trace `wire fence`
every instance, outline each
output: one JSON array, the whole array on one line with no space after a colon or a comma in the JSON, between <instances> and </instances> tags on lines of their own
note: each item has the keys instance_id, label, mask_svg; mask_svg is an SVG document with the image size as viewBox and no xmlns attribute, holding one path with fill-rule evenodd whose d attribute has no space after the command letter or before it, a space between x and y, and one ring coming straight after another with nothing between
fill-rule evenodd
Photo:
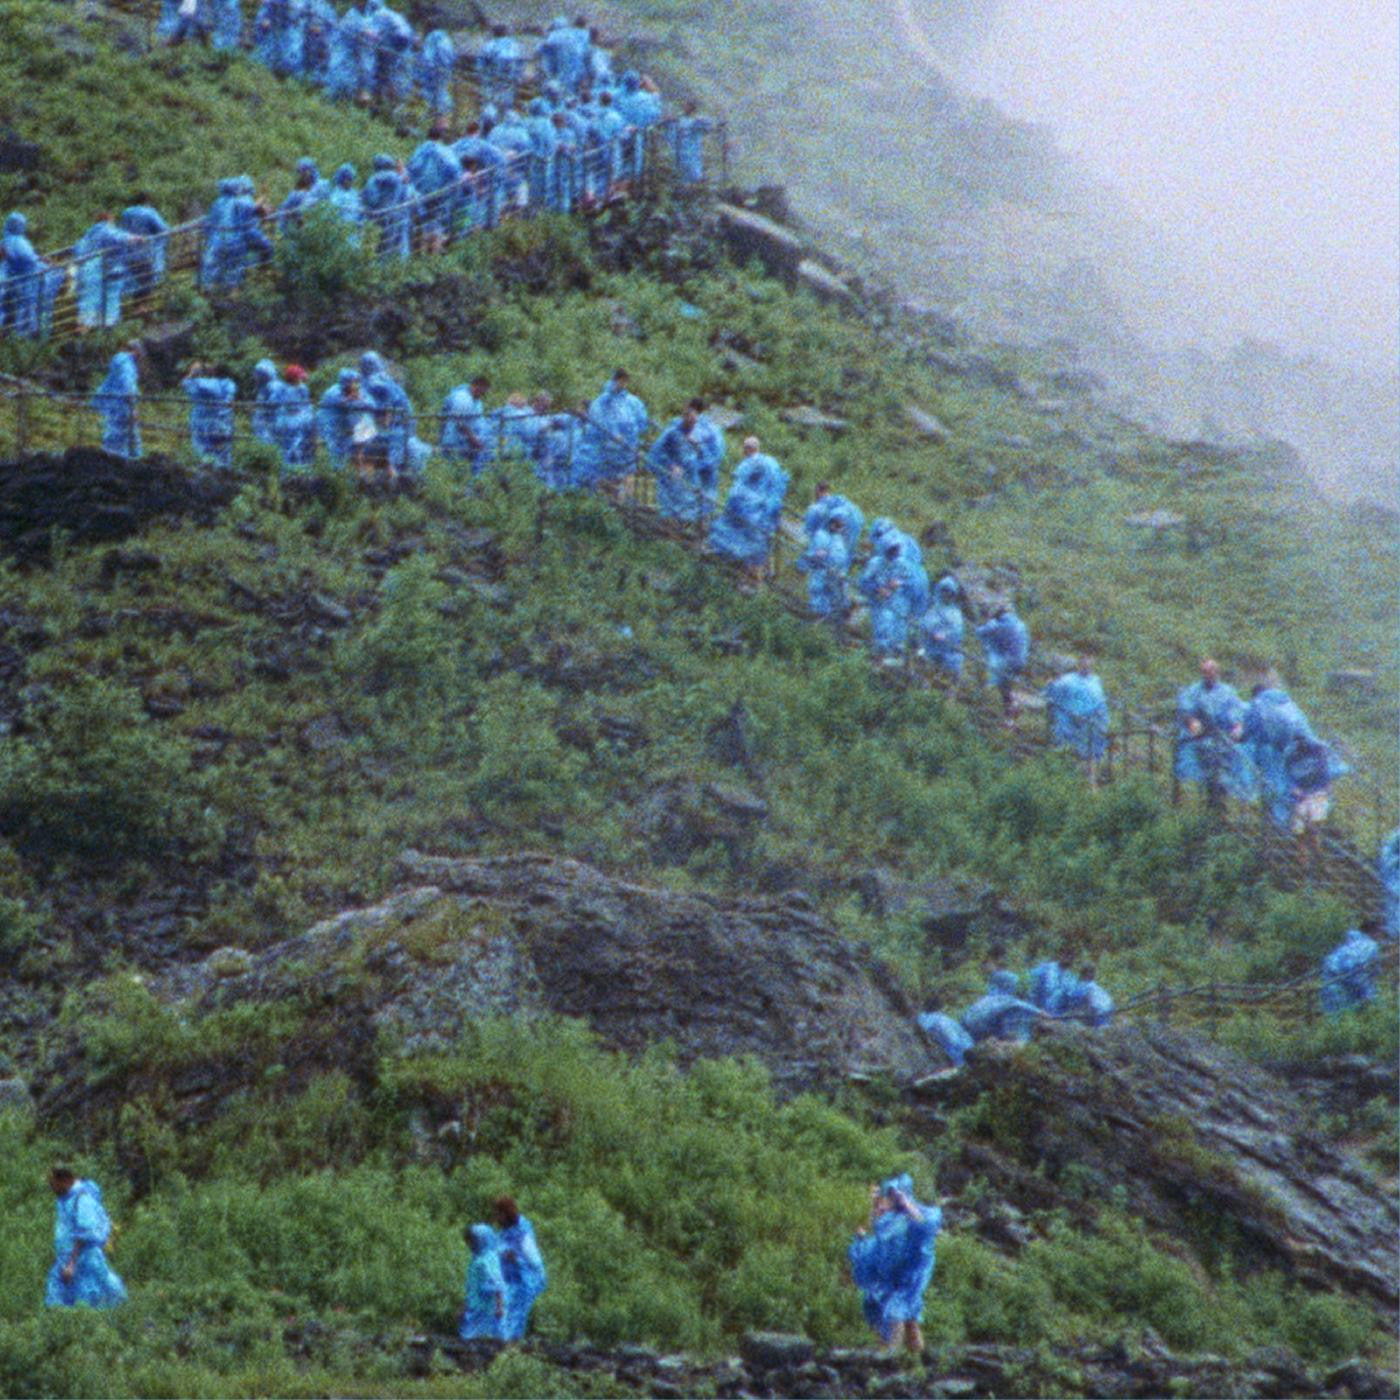
<instances>
[{"instance_id":1,"label":"wire fence","mask_svg":"<svg viewBox=\"0 0 1400 1400\"><path fill-rule=\"evenodd\" d=\"M220 196L206 216L152 235L127 234L113 226L109 245L94 251L77 244L47 253L30 272L0 277L0 337L63 339L157 314L166 285L192 282L208 294L231 295L272 263L279 243L321 210L345 220L351 238L385 261L434 253L504 222L553 214L586 214L634 199L651 200L664 190L704 191L710 187L703 173L712 154L728 142L724 123L682 137L677 121L580 149L563 143L550 155L501 151L499 164L469 171L429 191L412 191L401 171L384 172L400 185L400 197L367 210L359 200L343 206L328 196L293 208L270 209L245 190Z\"/></svg>"}]
</instances>

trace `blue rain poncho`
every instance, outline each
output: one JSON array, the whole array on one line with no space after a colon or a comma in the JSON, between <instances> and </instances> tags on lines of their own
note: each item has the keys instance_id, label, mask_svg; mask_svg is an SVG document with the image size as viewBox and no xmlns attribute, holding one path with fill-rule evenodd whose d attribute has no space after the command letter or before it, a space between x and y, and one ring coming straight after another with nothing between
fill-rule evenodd
<instances>
[{"instance_id":1,"label":"blue rain poncho","mask_svg":"<svg viewBox=\"0 0 1400 1400\"><path fill-rule=\"evenodd\" d=\"M444 29L435 29L426 36L415 63L415 83L432 116L448 116L455 110L452 82L456 57L455 48L449 34Z\"/></svg>"},{"instance_id":2,"label":"blue rain poncho","mask_svg":"<svg viewBox=\"0 0 1400 1400\"><path fill-rule=\"evenodd\" d=\"M623 176L623 152L621 139L628 126L611 104L594 104L587 116L588 133L584 159L584 191L599 201L605 199L613 182Z\"/></svg>"},{"instance_id":3,"label":"blue rain poncho","mask_svg":"<svg viewBox=\"0 0 1400 1400\"><path fill-rule=\"evenodd\" d=\"M1353 1008L1375 999L1375 974L1379 951L1377 943L1358 929L1348 930L1342 942L1325 957L1321 965L1322 983L1320 991L1320 1004L1323 1011L1331 1015Z\"/></svg>"},{"instance_id":4,"label":"blue rain poncho","mask_svg":"<svg viewBox=\"0 0 1400 1400\"><path fill-rule=\"evenodd\" d=\"M355 187L356 171L353 165L346 163L337 168L333 176L327 202L336 212L342 221L353 230L352 241L356 247L359 243L359 229L364 221L364 213L360 194Z\"/></svg>"},{"instance_id":5,"label":"blue rain poncho","mask_svg":"<svg viewBox=\"0 0 1400 1400\"><path fill-rule=\"evenodd\" d=\"M873 553L877 555L884 553L884 547L893 541L899 545L900 555L906 564L910 591L908 600L910 620L918 618L928 606L929 590L927 573L923 563L920 546L913 536L900 529L889 518L879 517L872 522L869 534Z\"/></svg>"},{"instance_id":6,"label":"blue rain poncho","mask_svg":"<svg viewBox=\"0 0 1400 1400\"><path fill-rule=\"evenodd\" d=\"M1384 889L1384 919L1387 936L1393 939L1400 938L1400 827L1390 835L1382 846L1378 857L1377 870Z\"/></svg>"},{"instance_id":7,"label":"blue rain poncho","mask_svg":"<svg viewBox=\"0 0 1400 1400\"><path fill-rule=\"evenodd\" d=\"M134 205L123 210L117 221L119 228L135 236L136 240L128 249L128 263L131 293L137 296L147 295L165 278L169 225L156 209L148 205Z\"/></svg>"},{"instance_id":8,"label":"blue rain poncho","mask_svg":"<svg viewBox=\"0 0 1400 1400\"><path fill-rule=\"evenodd\" d=\"M495 1231L487 1224L473 1224L469 1230L471 1254L466 1274L464 1310L459 1327L459 1335L464 1341L483 1338L506 1340L506 1287L498 1238Z\"/></svg>"},{"instance_id":9,"label":"blue rain poncho","mask_svg":"<svg viewBox=\"0 0 1400 1400\"><path fill-rule=\"evenodd\" d=\"M1051 742L1056 746L1067 747L1083 759L1101 760L1106 752L1109 718L1106 696L1097 674L1083 675L1076 670L1065 674L1046 685L1043 692L1048 708Z\"/></svg>"},{"instance_id":10,"label":"blue rain poncho","mask_svg":"<svg viewBox=\"0 0 1400 1400\"><path fill-rule=\"evenodd\" d=\"M1028 661L1030 640L1028 630L1013 610L1008 609L1005 613L978 626L975 631L983 646L989 684L997 686L1008 685L1021 673Z\"/></svg>"},{"instance_id":11,"label":"blue rain poncho","mask_svg":"<svg viewBox=\"0 0 1400 1400\"><path fill-rule=\"evenodd\" d=\"M361 203L367 217L379 230L378 255L381 261L409 258L412 248L412 224L416 192L407 178L398 171L396 158L387 154L378 154L373 159L373 171L361 193Z\"/></svg>"},{"instance_id":12,"label":"blue rain poncho","mask_svg":"<svg viewBox=\"0 0 1400 1400\"><path fill-rule=\"evenodd\" d=\"M254 392L254 406L251 417L251 431L258 440L271 445L276 445L276 423L278 406L281 401L279 390L283 387L275 365L269 358L258 361L253 370Z\"/></svg>"},{"instance_id":13,"label":"blue rain poncho","mask_svg":"<svg viewBox=\"0 0 1400 1400\"><path fill-rule=\"evenodd\" d=\"M76 284L77 320L83 328L109 327L117 324L121 316L121 301L128 284L130 252L135 239L108 220L100 220L87 231L74 247L73 254Z\"/></svg>"},{"instance_id":14,"label":"blue rain poncho","mask_svg":"<svg viewBox=\"0 0 1400 1400\"><path fill-rule=\"evenodd\" d=\"M1064 1011L1067 997L1073 994L1079 983L1075 974L1061 967L1058 962L1053 960L1038 965L1032 969L1030 976L1030 999L1035 1006L1052 1016L1058 1016Z\"/></svg>"},{"instance_id":15,"label":"blue rain poncho","mask_svg":"<svg viewBox=\"0 0 1400 1400\"><path fill-rule=\"evenodd\" d=\"M95 392L91 402L103 418L102 446L105 451L126 458L138 458L141 454L141 441L137 415L139 392L138 367L133 353L122 351L113 356L104 380Z\"/></svg>"},{"instance_id":16,"label":"blue rain poncho","mask_svg":"<svg viewBox=\"0 0 1400 1400\"><path fill-rule=\"evenodd\" d=\"M371 406L360 394L361 377L356 370L343 368L339 373L336 384L322 396L315 415L316 432L336 469L344 469L352 455L365 449L375 435Z\"/></svg>"},{"instance_id":17,"label":"blue rain poncho","mask_svg":"<svg viewBox=\"0 0 1400 1400\"><path fill-rule=\"evenodd\" d=\"M955 578L947 574L934 585L932 602L919 620L919 644L929 660L956 678L961 676L964 659L965 619L959 603L960 589Z\"/></svg>"},{"instance_id":18,"label":"blue rain poncho","mask_svg":"<svg viewBox=\"0 0 1400 1400\"><path fill-rule=\"evenodd\" d=\"M254 262L271 256L272 244L260 226L254 199L247 192L250 184L244 176L220 181L218 195L204 219L204 246L200 270L200 285L207 288L233 288L241 285L248 267Z\"/></svg>"},{"instance_id":19,"label":"blue rain poncho","mask_svg":"<svg viewBox=\"0 0 1400 1400\"><path fill-rule=\"evenodd\" d=\"M1008 1039L1023 1042L1029 1039L1032 1025L1043 1014L1038 1007L1016 995L1018 978L1008 971L998 971L989 978L987 993L964 1012L960 1019L965 1030L978 1042L989 1038Z\"/></svg>"},{"instance_id":20,"label":"blue rain poncho","mask_svg":"<svg viewBox=\"0 0 1400 1400\"><path fill-rule=\"evenodd\" d=\"M575 93L586 72L584 51L579 42L579 32L563 17L558 17L551 24L549 31L536 49L536 61L542 76L557 83L565 93ZM589 42L585 31L585 42Z\"/></svg>"},{"instance_id":21,"label":"blue rain poncho","mask_svg":"<svg viewBox=\"0 0 1400 1400\"><path fill-rule=\"evenodd\" d=\"M1082 981L1074 977L1063 991L1059 1014L1068 1019L1082 1020L1091 1027L1100 1028L1110 1023L1115 1007L1112 996L1095 981Z\"/></svg>"},{"instance_id":22,"label":"blue rain poncho","mask_svg":"<svg viewBox=\"0 0 1400 1400\"><path fill-rule=\"evenodd\" d=\"M847 1250L852 1276L863 1295L862 1310L867 1321L884 1341L891 1340L898 1325L922 1322L925 1293L935 1270L935 1242L943 1220L939 1206L914 1201L912 1180L905 1174L881 1184L882 1196L897 1190L909 1198L919 1216L918 1220L897 1206L878 1216L868 1234L857 1235Z\"/></svg>"},{"instance_id":23,"label":"blue rain poncho","mask_svg":"<svg viewBox=\"0 0 1400 1400\"><path fill-rule=\"evenodd\" d=\"M52 297L48 295L48 263L36 253L27 235L27 220L24 214L15 211L6 218L0 244L0 323L12 336L36 336L47 325L46 304L51 307Z\"/></svg>"},{"instance_id":24,"label":"blue rain poncho","mask_svg":"<svg viewBox=\"0 0 1400 1400\"><path fill-rule=\"evenodd\" d=\"M634 179L640 178L643 172L646 147L644 136L647 129L662 120L662 101L660 95L643 89L638 73L630 70L624 73L618 86L614 91L613 104L631 134L625 140L626 152L624 160L626 177Z\"/></svg>"},{"instance_id":25,"label":"blue rain poncho","mask_svg":"<svg viewBox=\"0 0 1400 1400\"><path fill-rule=\"evenodd\" d=\"M190 421L191 447L196 456L226 470L232 466L232 447L234 432L234 402L238 388L233 380L213 377L196 377L183 380L183 387L191 402Z\"/></svg>"},{"instance_id":26,"label":"blue rain poncho","mask_svg":"<svg viewBox=\"0 0 1400 1400\"><path fill-rule=\"evenodd\" d=\"M505 158L498 167L503 183L502 198L509 205L521 204L527 191L533 147L531 132L518 112L511 108L489 133L487 140Z\"/></svg>"},{"instance_id":27,"label":"blue rain poncho","mask_svg":"<svg viewBox=\"0 0 1400 1400\"><path fill-rule=\"evenodd\" d=\"M373 10L368 6L356 4L347 9L340 17L329 37L329 54L325 82L327 94L334 99L353 99L361 93L372 91L375 75L376 35Z\"/></svg>"},{"instance_id":28,"label":"blue rain poncho","mask_svg":"<svg viewBox=\"0 0 1400 1400\"><path fill-rule=\"evenodd\" d=\"M274 420L274 439L281 452L284 468L289 471L297 471L310 466L314 459L316 442L315 425L315 413L311 403L310 392L305 384L284 382L278 385L277 405Z\"/></svg>"},{"instance_id":29,"label":"blue rain poncho","mask_svg":"<svg viewBox=\"0 0 1400 1400\"><path fill-rule=\"evenodd\" d=\"M808 606L817 617L844 617L847 606L847 577L851 562L851 552L843 530L831 528L827 525L818 530L810 537L807 547L796 562L797 569L808 574Z\"/></svg>"},{"instance_id":30,"label":"blue rain poncho","mask_svg":"<svg viewBox=\"0 0 1400 1400\"><path fill-rule=\"evenodd\" d=\"M446 237L453 222L463 173L461 162L450 146L430 138L419 145L407 163L407 174L421 201L418 215L420 227L425 234L434 237Z\"/></svg>"},{"instance_id":31,"label":"blue rain poncho","mask_svg":"<svg viewBox=\"0 0 1400 1400\"><path fill-rule=\"evenodd\" d=\"M885 534L876 554L866 563L857 581L858 589L866 601L870 619L872 648L878 655L894 657L902 653L907 643L910 623L918 617L926 597L926 576L901 547L894 534Z\"/></svg>"},{"instance_id":32,"label":"blue rain poncho","mask_svg":"<svg viewBox=\"0 0 1400 1400\"><path fill-rule=\"evenodd\" d=\"M666 134L673 153L678 179L682 185L693 185L702 183L704 179L704 141L707 134L714 130L714 124L710 119L699 116L682 116L668 124Z\"/></svg>"},{"instance_id":33,"label":"blue rain poncho","mask_svg":"<svg viewBox=\"0 0 1400 1400\"><path fill-rule=\"evenodd\" d=\"M1234 740L1234 733L1243 723L1246 707L1232 686L1218 680L1208 685L1204 678L1182 689L1177 698L1177 728L1175 742L1174 771L1178 780L1203 783L1241 801L1255 801L1258 795L1258 785L1253 763L1247 748Z\"/></svg>"},{"instance_id":34,"label":"blue rain poncho","mask_svg":"<svg viewBox=\"0 0 1400 1400\"><path fill-rule=\"evenodd\" d=\"M319 83L325 83L328 74L330 55L330 42L338 22L337 12L328 0L306 0L302 71L304 77Z\"/></svg>"},{"instance_id":35,"label":"blue rain poncho","mask_svg":"<svg viewBox=\"0 0 1400 1400\"><path fill-rule=\"evenodd\" d=\"M955 1067L963 1067L966 1053L975 1043L963 1026L954 1018L943 1013L927 1012L919 1015L916 1020L920 1028L938 1044Z\"/></svg>"},{"instance_id":36,"label":"blue rain poncho","mask_svg":"<svg viewBox=\"0 0 1400 1400\"><path fill-rule=\"evenodd\" d=\"M328 198L330 191L330 184L321 177L316 163L308 157L302 157L296 164L297 187L290 192L278 207L276 218L279 234L284 234L298 223L300 216L316 204Z\"/></svg>"},{"instance_id":37,"label":"blue rain poncho","mask_svg":"<svg viewBox=\"0 0 1400 1400\"><path fill-rule=\"evenodd\" d=\"M673 420L655 441L647 457L647 465L656 482L658 508L664 517L683 520L697 520L710 516L717 508L717 488L719 469L725 454L723 431L707 417L699 415L688 433L681 417Z\"/></svg>"},{"instance_id":38,"label":"blue rain poncho","mask_svg":"<svg viewBox=\"0 0 1400 1400\"><path fill-rule=\"evenodd\" d=\"M208 35L212 21L209 0L196 0L195 4L186 0L162 0L161 14L156 27L157 36L168 43L175 44L188 40L202 40Z\"/></svg>"},{"instance_id":39,"label":"blue rain poncho","mask_svg":"<svg viewBox=\"0 0 1400 1400\"><path fill-rule=\"evenodd\" d=\"M498 1238L503 1276L506 1284L505 1336L508 1341L524 1338L534 1303L547 1287L547 1273L531 1222L522 1215L515 1224L498 1231Z\"/></svg>"},{"instance_id":40,"label":"blue rain poncho","mask_svg":"<svg viewBox=\"0 0 1400 1400\"><path fill-rule=\"evenodd\" d=\"M590 487L600 482L623 479L638 468L642 435L647 429L649 418L646 407L638 397L610 380L589 408L585 432L575 459L576 485Z\"/></svg>"},{"instance_id":41,"label":"blue rain poncho","mask_svg":"<svg viewBox=\"0 0 1400 1400\"><path fill-rule=\"evenodd\" d=\"M54 1262L47 1277L44 1302L46 1306L108 1308L122 1303L128 1297L125 1285L108 1263L104 1248L111 1236L111 1226L98 1185L90 1180L80 1179L62 1196L55 1200L54 1243ZM62 1271L73 1257L76 1248L77 1253L72 1281L62 1278Z\"/></svg>"},{"instance_id":42,"label":"blue rain poncho","mask_svg":"<svg viewBox=\"0 0 1400 1400\"><path fill-rule=\"evenodd\" d=\"M492 37L482 48L477 57L476 64L483 100L504 109L510 108L515 103L516 89L523 77L525 64L524 54L517 40L509 35Z\"/></svg>"},{"instance_id":43,"label":"blue rain poncho","mask_svg":"<svg viewBox=\"0 0 1400 1400\"><path fill-rule=\"evenodd\" d=\"M211 8L211 44L218 51L229 51L237 49L240 45L242 37L242 27L241 0L204 0Z\"/></svg>"},{"instance_id":44,"label":"blue rain poncho","mask_svg":"<svg viewBox=\"0 0 1400 1400\"><path fill-rule=\"evenodd\" d=\"M1303 712L1282 688L1267 688L1256 694L1245 710L1241 743L1245 745L1258 775L1262 790L1274 820L1279 826L1287 826L1291 820L1296 800L1294 781L1288 770L1288 754L1295 741L1301 739L1316 741L1316 736ZM1333 777L1345 771L1344 765L1338 765Z\"/></svg>"},{"instance_id":45,"label":"blue rain poncho","mask_svg":"<svg viewBox=\"0 0 1400 1400\"><path fill-rule=\"evenodd\" d=\"M737 468L722 512L713 522L708 539L709 547L720 554L750 568L759 568L768 561L773 536L779 523L789 477L774 458L764 453L756 453L742 459Z\"/></svg>"},{"instance_id":46,"label":"blue rain poncho","mask_svg":"<svg viewBox=\"0 0 1400 1400\"><path fill-rule=\"evenodd\" d=\"M584 421L572 413L563 412L549 415L533 439L532 458L536 475L543 484L553 490L569 490L574 484L573 458L584 433Z\"/></svg>"},{"instance_id":47,"label":"blue rain poncho","mask_svg":"<svg viewBox=\"0 0 1400 1400\"><path fill-rule=\"evenodd\" d=\"M472 227L495 227L506 192L505 168L508 154L480 134L463 136L450 147L464 170L474 161L478 169L473 173L463 194L457 224Z\"/></svg>"},{"instance_id":48,"label":"blue rain poncho","mask_svg":"<svg viewBox=\"0 0 1400 1400\"><path fill-rule=\"evenodd\" d=\"M288 77L302 73L306 16L304 0L262 0L254 21L255 54L258 60L279 76Z\"/></svg>"},{"instance_id":49,"label":"blue rain poncho","mask_svg":"<svg viewBox=\"0 0 1400 1400\"><path fill-rule=\"evenodd\" d=\"M839 515L843 521L845 539L853 559L864 529L864 517L860 510L846 498L838 494L828 493L813 502L804 514L803 529L809 540L820 530L826 528L831 518Z\"/></svg>"},{"instance_id":50,"label":"blue rain poncho","mask_svg":"<svg viewBox=\"0 0 1400 1400\"><path fill-rule=\"evenodd\" d=\"M382 357L375 352L367 352L360 357L359 368L363 393L374 409L379 422L379 435L383 442L388 464L395 471L421 471L429 451L416 437L416 416L408 393L390 373Z\"/></svg>"},{"instance_id":51,"label":"blue rain poncho","mask_svg":"<svg viewBox=\"0 0 1400 1400\"><path fill-rule=\"evenodd\" d=\"M439 450L447 459L468 462L474 476L490 465L494 453L492 428L483 404L473 396L470 386L463 384L449 391L442 405Z\"/></svg>"},{"instance_id":52,"label":"blue rain poncho","mask_svg":"<svg viewBox=\"0 0 1400 1400\"><path fill-rule=\"evenodd\" d=\"M375 44L372 79L372 91L383 103L405 102L412 94L414 83L414 48L416 37L412 24L401 14L384 4L377 4L373 11L372 30Z\"/></svg>"}]
</instances>

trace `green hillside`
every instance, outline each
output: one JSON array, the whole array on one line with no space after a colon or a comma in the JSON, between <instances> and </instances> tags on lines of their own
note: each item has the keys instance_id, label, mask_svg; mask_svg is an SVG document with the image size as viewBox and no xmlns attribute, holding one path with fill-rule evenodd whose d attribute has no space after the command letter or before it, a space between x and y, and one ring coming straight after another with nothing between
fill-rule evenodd
<instances>
[{"instance_id":1,"label":"green hillside","mask_svg":"<svg viewBox=\"0 0 1400 1400\"><path fill-rule=\"evenodd\" d=\"M948 1118L933 1137L878 1087L777 1102L758 1066L714 1061L682 1075L662 1047L634 1061L598 1049L576 1025L483 1025L449 1057L404 1056L376 1041L356 1070L282 1084L301 1022L227 1011L190 1023L156 1002L145 982L222 947L259 950L390 892L405 848L450 855L545 850L654 886L718 896L795 890L842 933L889 963L915 1002L960 1007L980 991L987 964L1090 955L1119 1000L1162 983L1275 982L1310 971L1355 912L1270 867L1255 844L1141 774L1090 792L1070 762L1044 754L1016 764L1009 741L974 721L993 701L911 688L873 674L864 656L675 541L636 532L603 500L548 494L521 468L463 481L438 462L416 496L368 500L341 482L315 497L284 486L261 449L240 450L238 495L211 526L164 520L113 548L56 537L49 558L0 570L0 699L14 724L0 745L0 1049L39 1086L65 1082L64 1046L80 1045L88 1087L135 1086L119 1107L0 1119L8 1232L0 1249L0 1388L14 1394L590 1394L586 1382L509 1357L483 1378L408 1378L408 1337L451 1330L461 1224L510 1187L551 1227L553 1284L537 1315L542 1334L724 1354L747 1327L801 1328L818 1341L854 1345L864 1333L840 1254L867 1180L902 1162L928 1184L974 1135L996 1132L995 1105ZM643 213L511 227L436 258L383 272L335 246L288 259L229 306L172 286L165 312L188 321L195 354L228 361L243 386L264 354L303 358L317 395L366 347L391 356L426 421L449 388L485 370L500 398L547 388L561 404L590 397L619 363L661 423L697 392L735 410L791 474L790 508L829 478L864 508L929 538L929 566L1014 567L1036 644L1053 653L1094 647L1114 706L1161 715L1207 651L1238 677L1277 663L1307 710L1375 775L1394 760L1396 521L1329 511L1268 458L1156 440L1079 399L1046 415L1054 364L1002 347L957 347L991 369L978 379L894 324L847 316L721 257L692 210L675 209L655 234ZM0 14L0 103L46 158L38 175L0 177L0 196L59 243L139 181L169 212L189 213L220 176L245 170L269 186L303 153L329 167L411 141L234 60L119 53L110 26L27 0ZM1075 1209L1044 1206L1014 1263L971 1233L941 1245L932 1341L1022 1343L1118 1334L1233 1357L1285 1345L1316 1366L1382 1352L1389 1334L1367 1305L1149 1225L1081 1181ZM44 1164L74 1153L103 1180L123 1230L117 1260L140 1288L111 1320L35 1313L48 1251ZM1236 1051L1279 1067L1349 1052L1394 1065L1396 1004L1390 991L1361 1013L1325 1024L1262 1011L1218 1028ZM992 890L1019 919L958 949L931 939L917 911L872 913L856 892L866 874ZM709 781L762 801L763 821L672 853L646 825L656 795ZM413 1115L436 1094L484 1106L473 1152L447 1172L422 1162ZM171 1084L210 1052L262 1077L197 1129L182 1119ZM122 334L29 354L24 369L53 390L86 394ZM1381 1097L1325 1125L1380 1177L1393 1173L1393 1122ZM1337 826L1370 849L1392 811L1361 780L1339 786ZM1362 663L1378 672L1373 700L1328 691L1328 671ZM848 422L839 434L791 426L782 411L807 403ZM71 420L41 405L31 427L39 446L72 438ZM1152 509L1180 513L1184 528L1145 538L1125 517ZM713 738L740 701L746 762ZM947 440L921 438L904 410L936 414ZM653 4L653 20L682 23L698 11ZM182 454L176 428L147 444Z\"/></svg>"}]
</instances>

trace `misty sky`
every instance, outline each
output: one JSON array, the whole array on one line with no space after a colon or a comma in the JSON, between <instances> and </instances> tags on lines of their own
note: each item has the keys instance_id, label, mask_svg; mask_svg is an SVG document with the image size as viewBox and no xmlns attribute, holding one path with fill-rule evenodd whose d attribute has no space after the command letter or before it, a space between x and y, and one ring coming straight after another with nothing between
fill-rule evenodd
<instances>
[{"instance_id":1,"label":"misty sky","mask_svg":"<svg viewBox=\"0 0 1400 1400\"><path fill-rule=\"evenodd\" d=\"M1209 307L1221 333L1278 340L1293 349L1317 349L1395 363L1400 273L1400 149L1400 7L1391 0L1009 0L998 9L974 52L954 56L958 82L1015 116L1047 124L1090 172L1114 185L1143 217L1172 229L1193 258L1209 260ZM940 0L912 0L913 12L935 12Z\"/></svg>"}]
</instances>

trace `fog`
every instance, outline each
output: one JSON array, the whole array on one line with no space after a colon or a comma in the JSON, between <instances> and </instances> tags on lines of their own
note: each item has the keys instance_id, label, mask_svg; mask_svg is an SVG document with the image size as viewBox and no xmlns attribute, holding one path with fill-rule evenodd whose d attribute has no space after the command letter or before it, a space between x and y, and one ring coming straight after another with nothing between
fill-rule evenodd
<instances>
[{"instance_id":1,"label":"fog","mask_svg":"<svg viewBox=\"0 0 1400 1400\"><path fill-rule=\"evenodd\" d=\"M1142 330L1157 339L1200 341L1217 347L1244 336L1388 371L1396 364L1400 298L1400 147L1400 9L1390 0L1015 0L972 7L947 0L895 0L912 17L961 89L994 101L1008 115L1046 125L1089 174L1114 187L1139 217L1162 233L1167 248L1158 285L1119 290L1151 315Z\"/></svg>"}]
</instances>

